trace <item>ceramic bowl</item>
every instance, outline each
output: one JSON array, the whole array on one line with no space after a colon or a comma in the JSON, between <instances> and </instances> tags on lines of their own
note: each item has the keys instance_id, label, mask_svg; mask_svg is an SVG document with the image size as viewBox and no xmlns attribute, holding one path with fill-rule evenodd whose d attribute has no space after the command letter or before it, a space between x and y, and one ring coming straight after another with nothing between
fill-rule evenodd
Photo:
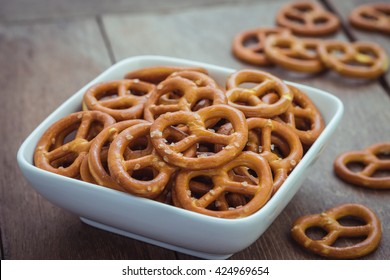
<instances>
[{"instance_id":1,"label":"ceramic bowl","mask_svg":"<svg viewBox=\"0 0 390 280\"><path fill-rule=\"evenodd\" d=\"M148 199L138 197L96 185L54 174L38 168L33 165L33 153L39 138L49 126L64 116L81 109L80 105L85 91L92 85L98 82L122 78L129 71L149 66L165 65L188 66L198 66L206 68L211 76L220 84L224 85L227 77L236 70L208 64L181 59L157 56L138 56L122 60L108 69L73 95L49 116L31 133L20 147L17 157L18 163L23 174L34 189L52 203L79 216L83 222L98 228L180 252L207 259L226 259L235 253L244 249L256 241L272 223L283 210L297 192L313 164L323 150L341 119L343 111L343 103L333 95L322 90L294 83L288 83L304 91L311 98L322 114L326 125L322 133L274 196L257 212L247 217L238 219L226 219L211 217L175 207Z\"/></svg>"}]
</instances>

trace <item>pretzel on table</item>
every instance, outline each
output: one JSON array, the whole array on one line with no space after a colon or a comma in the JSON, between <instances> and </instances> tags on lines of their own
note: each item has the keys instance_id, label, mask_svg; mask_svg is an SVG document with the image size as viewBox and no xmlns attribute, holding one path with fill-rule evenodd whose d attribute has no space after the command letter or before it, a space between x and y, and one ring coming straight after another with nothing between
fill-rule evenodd
<instances>
[{"instance_id":1,"label":"pretzel on table","mask_svg":"<svg viewBox=\"0 0 390 280\"><path fill-rule=\"evenodd\" d=\"M56 122L47 129L41 137L37 144L34 155L34 164L39 168L68 177L77 178L80 176L80 166L85 156L87 156L91 142L96 135L97 131L95 127L104 128L116 122L110 115L97 111L84 111L72 113ZM68 136L75 131L75 137L68 142Z\"/></svg>"},{"instance_id":2,"label":"pretzel on table","mask_svg":"<svg viewBox=\"0 0 390 280\"><path fill-rule=\"evenodd\" d=\"M377 78L388 70L389 64L388 57L384 49L376 43L370 42L358 42L350 43L334 40L324 40L319 44L318 51L321 59L326 66L334 70L340 74L350 77L368 79L373 79Z\"/></svg>"},{"instance_id":3,"label":"pretzel on table","mask_svg":"<svg viewBox=\"0 0 390 280\"><path fill-rule=\"evenodd\" d=\"M368 4L361 5L352 10L348 18L350 23L354 26L358 28L364 29L370 31L377 31L381 32L390 33L390 3L370 3Z\"/></svg>"},{"instance_id":4,"label":"pretzel on table","mask_svg":"<svg viewBox=\"0 0 390 280\"><path fill-rule=\"evenodd\" d=\"M343 259L350 259L364 256L375 250L379 245L381 237L381 222L374 212L365 206L358 204L344 204L327 210L321 214L317 214L300 217L294 222L291 230L291 234L295 241L309 251L328 258ZM355 238L363 236L364 240L355 244L344 247L334 246L335 242L340 238ZM326 235L322 239L316 240L312 239L306 234L306 230L314 227L318 227L326 231ZM364 225L352 226L344 226L337 221L345 217L353 217L364 222Z\"/></svg>"},{"instance_id":5,"label":"pretzel on table","mask_svg":"<svg viewBox=\"0 0 390 280\"><path fill-rule=\"evenodd\" d=\"M317 50L321 40L315 39L311 39L299 38L292 35L283 33L283 34L272 35L268 37L264 47L265 53L268 59L276 64L293 71L308 73L318 73L326 69L320 58Z\"/></svg>"},{"instance_id":6,"label":"pretzel on table","mask_svg":"<svg viewBox=\"0 0 390 280\"><path fill-rule=\"evenodd\" d=\"M86 108L90 110L96 110L104 112L114 117L117 121L121 121L131 119L136 119L142 117L145 102L147 98L155 88L155 85L134 79L132 80L121 80L102 82L94 85L88 89L84 95L83 103Z\"/></svg>"},{"instance_id":7,"label":"pretzel on table","mask_svg":"<svg viewBox=\"0 0 390 280\"><path fill-rule=\"evenodd\" d=\"M349 183L367 188L384 189L390 189L390 161L389 157L390 153L390 142L383 142L372 145L361 151L351 151L343 153L336 158L334 162L334 171L340 178ZM359 163L365 166L361 172L353 172L347 165L351 163ZM374 177L375 172L381 170L387 171L387 176L381 177ZM382 154L388 158L382 159L378 156Z\"/></svg>"},{"instance_id":8,"label":"pretzel on table","mask_svg":"<svg viewBox=\"0 0 390 280\"><path fill-rule=\"evenodd\" d=\"M276 19L276 23L280 26L290 29L294 34L306 36L322 36L334 33L339 29L340 22L336 16L322 8L322 6L312 1L295 1L282 7L277 14Z\"/></svg>"},{"instance_id":9,"label":"pretzel on table","mask_svg":"<svg viewBox=\"0 0 390 280\"><path fill-rule=\"evenodd\" d=\"M246 117L259 117L268 118L277 116L285 112L290 105L294 95L284 82L278 78L266 72L255 70L241 70L234 73L228 78L226 86L227 90L226 94L228 99L228 104L233 107L238 109L244 113ZM276 102L269 104L263 101L262 97L271 92L276 94L280 97ZM245 88L239 86L246 83L253 83L256 85L252 88Z\"/></svg>"},{"instance_id":10,"label":"pretzel on table","mask_svg":"<svg viewBox=\"0 0 390 280\"><path fill-rule=\"evenodd\" d=\"M264 52L264 48L266 40L270 35L290 32L288 29L275 27L273 28L257 28L243 31L239 33L234 37L232 47L232 51L235 56L239 59L247 63L255 65L264 66L268 66L273 64L266 56Z\"/></svg>"}]
</instances>

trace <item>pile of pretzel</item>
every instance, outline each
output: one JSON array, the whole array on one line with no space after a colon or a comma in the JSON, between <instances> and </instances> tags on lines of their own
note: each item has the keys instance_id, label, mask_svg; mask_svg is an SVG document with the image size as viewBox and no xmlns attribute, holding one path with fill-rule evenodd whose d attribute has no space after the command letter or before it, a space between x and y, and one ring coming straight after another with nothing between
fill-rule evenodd
<instances>
[{"instance_id":1,"label":"pile of pretzel","mask_svg":"<svg viewBox=\"0 0 390 280\"><path fill-rule=\"evenodd\" d=\"M232 50L236 57L244 62L258 66L278 65L289 70L313 74L330 69L344 76L365 79L373 79L377 78L387 71L389 66L387 54L383 48L376 43L360 41L351 43L338 40L329 40L296 36L294 35L310 36L310 37L327 35L336 32L341 24L335 15L325 10L316 2L296 1L283 7L277 14L276 21L280 27L262 28L256 28L238 33L233 39ZM367 27L369 25L362 15L366 15L367 5L356 10L350 18L354 25L362 24ZM378 10L383 10L383 13L390 11L390 6L385 4L371 6L370 12L378 17ZM375 22L380 28L385 29L386 19ZM387 30L390 25L390 21L387 20Z\"/></svg>"},{"instance_id":2,"label":"pile of pretzel","mask_svg":"<svg viewBox=\"0 0 390 280\"><path fill-rule=\"evenodd\" d=\"M202 68L158 66L128 72L122 80L108 81L95 84L85 92L81 111L73 113L59 120L46 130L37 144L33 160L37 167L62 175L79 179L138 196L152 199L215 217L230 218L245 217L259 210L282 185L287 177L299 162L307 149L314 143L324 128L322 116L307 95L298 89L288 85L278 78L268 73L256 70L241 70L234 73L226 80L226 88L220 85Z\"/></svg>"}]
</instances>

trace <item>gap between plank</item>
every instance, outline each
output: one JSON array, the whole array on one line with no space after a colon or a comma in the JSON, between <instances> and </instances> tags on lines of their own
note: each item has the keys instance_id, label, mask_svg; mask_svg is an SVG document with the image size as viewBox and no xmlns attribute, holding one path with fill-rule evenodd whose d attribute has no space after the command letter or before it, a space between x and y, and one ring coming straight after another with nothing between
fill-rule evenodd
<instances>
[{"instance_id":1,"label":"gap between plank","mask_svg":"<svg viewBox=\"0 0 390 280\"><path fill-rule=\"evenodd\" d=\"M0 258L1 260L5 260L4 246L3 241L2 235L2 231L0 229Z\"/></svg>"},{"instance_id":2,"label":"gap between plank","mask_svg":"<svg viewBox=\"0 0 390 280\"><path fill-rule=\"evenodd\" d=\"M348 39L349 41L354 42L358 41L358 39L350 30L347 25L342 16L337 10L331 2L327 0L319 0L323 5L326 9L335 14L339 19L341 24L341 28L344 33ZM388 82L385 78L384 74L378 78L378 81L381 86L390 98L390 86Z\"/></svg>"},{"instance_id":3,"label":"gap between plank","mask_svg":"<svg viewBox=\"0 0 390 280\"><path fill-rule=\"evenodd\" d=\"M101 15L99 15L95 17L100 31L106 48L110 59L111 64L115 64L116 62L115 56L113 51L112 46L108 37Z\"/></svg>"}]
</instances>

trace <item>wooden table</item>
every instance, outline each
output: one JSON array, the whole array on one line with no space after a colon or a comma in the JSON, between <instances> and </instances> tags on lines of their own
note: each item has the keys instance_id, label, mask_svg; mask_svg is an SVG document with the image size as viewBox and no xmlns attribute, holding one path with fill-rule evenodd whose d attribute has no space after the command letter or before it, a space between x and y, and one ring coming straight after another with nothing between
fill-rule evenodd
<instances>
[{"instance_id":1,"label":"wooden table","mask_svg":"<svg viewBox=\"0 0 390 280\"><path fill-rule=\"evenodd\" d=\"M192 259L192 257L93 228L81 222L78 217L51 204L34 191L21 174L16 162L16 153L23 140L45 117L76 91L113 63L126 57L145 54L158 54L196 60L238 69L251 67L236 60L230 53L231 40L238 31L260 26L274 26L274 20L277 10L288 1L235 1L231 0L197 1L134 1L120 0L97 4L91 0L82 1L40 0L29 1L15 0L0 0L0 99L1 139L0 197L1 259ZM378 80L361 82L340 77L330 72L314 76L298 75L277 67L263 69L288 80L309 85L331 92L342 100L345 106L345 115L331 142L313 168L311 177L305 180L302 187L282 213L263 235L250 247L232 256L231 259L322 259L317 256L306 252L294 243L289 234L291 224L298 216L319 212L342 203L361 203L373 209L382 220L383 236L379 248L363 259L390 259L390 191L365 189L346 184L334 176L332 166L334 158L341 152L354 149L361 149L378 141L390 141L390 107L388 75ZM343 29L333 36L342 40L361 39L380 42L389 51L389 36L358 31L345 24ZM334 10L346 24L347 11L363 1L341 1L327 0L320 3Z\"/></svg>"}]
</instances>

